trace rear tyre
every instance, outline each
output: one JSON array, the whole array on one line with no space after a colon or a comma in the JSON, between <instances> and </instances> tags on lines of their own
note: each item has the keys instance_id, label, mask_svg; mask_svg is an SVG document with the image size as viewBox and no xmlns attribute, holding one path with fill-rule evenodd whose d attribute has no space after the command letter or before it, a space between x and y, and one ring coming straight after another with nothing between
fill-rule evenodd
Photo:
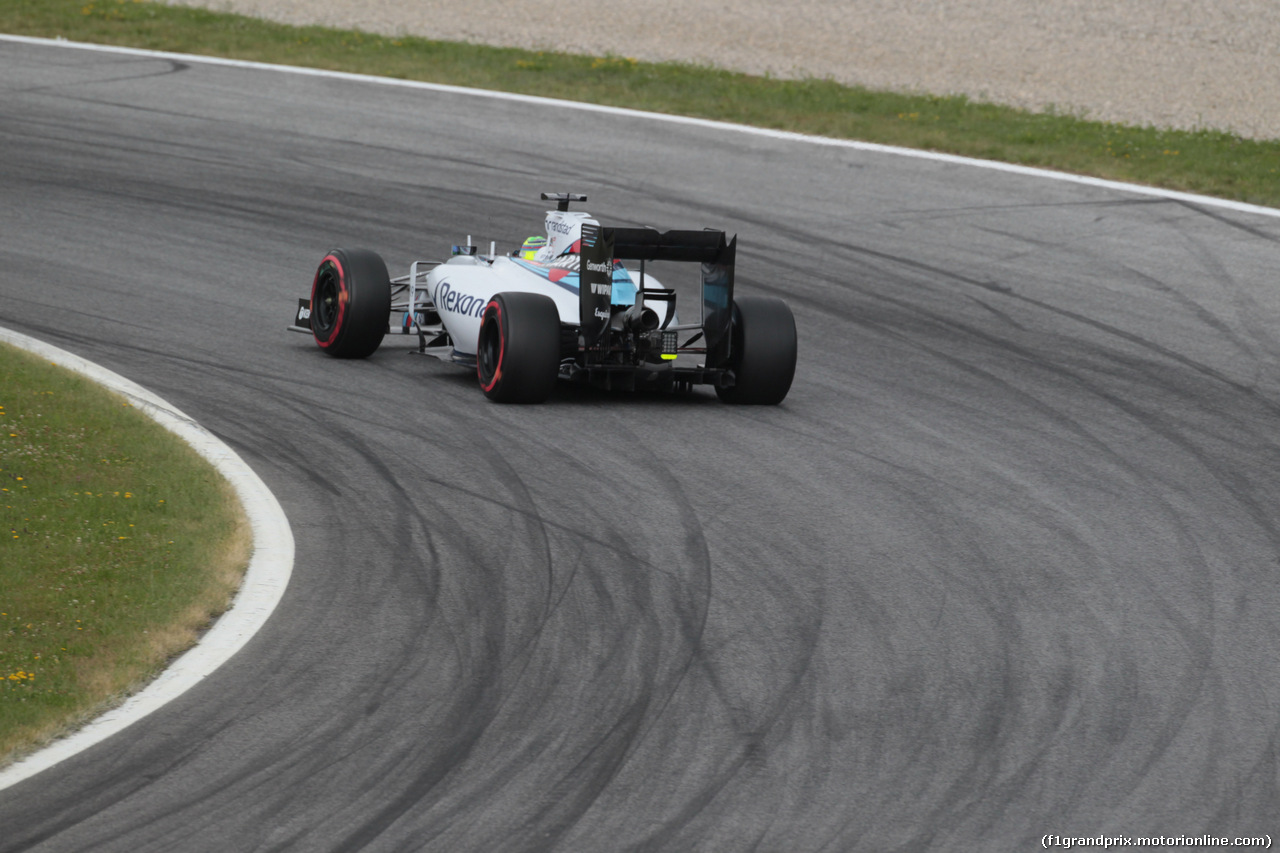
<instances>
[{"instance_id":1,"label":"rear tyre","mask_svg":"<svg viewBox=\"0 0 1280 853\"><path fill-rule=\"evenodd\" d=\"M515 292L499 293L491 298L483 312L477 345L477 373L482 392L493 401L507 403L536 403L545 401L553 389L558 376L561 350L561 330L559 314L553 299L542 294Z\"/></svg>"},{"instance_id":2,"label":"rear tyre","mask_svg":"<svg viewBox=\"0 0 1280 853\"><path fill-rule=\"evenodd\" d=\"M720 399L728 403L776 405L786 397L793 381L797 358L797 335L794 317L788 305L781 298L749 296L734 299L731 324L731 351L728 366L735 374L735 385L728 388L717 387L716 392Z\"/></svg>"},{"instance_id":3,"label":"rear tyre","mask_svg":"<svg viewBox=\"0 0 1280 853\"><path fill-rule=\"evenodd\" d=\"M316 272L311 293L311 328L317 345L328 354L340 358L365 358L378 349L387 330L391 299L391 286L386 266L381 257L372 251L360 249L335 249L323 259Z\"/></svg>"}]
</instances>

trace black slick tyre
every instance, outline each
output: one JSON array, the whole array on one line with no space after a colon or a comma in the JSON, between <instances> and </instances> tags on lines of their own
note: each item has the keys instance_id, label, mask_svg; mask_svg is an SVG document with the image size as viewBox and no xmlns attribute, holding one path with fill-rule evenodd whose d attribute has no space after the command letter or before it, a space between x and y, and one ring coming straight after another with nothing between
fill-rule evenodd
<instances>
[{"instance_id":1,"label":"black slick tyre","mask_svg":"<svg viewBox=\"0 0 1280 853\"><path fill-rule=\"evenodd\" d=\"M312 285L310 324L316 344L328 354L340 358L365 358L378 349L386 333L390 311L391 287L387 268L381 257L372 251L360 249L335 249L325 256L318 268Z\"/></svg>"},{"instance_id":2,"label":"black slick tyre","mask_svg":"<svg viewBox=\"0 0 1280 853\"><path fill-rule=\"evenodd\" d=\"M518 292L498 293L490 299L483 312L477 345L477 374L482 391L490 400L506 403L537 403L547 399L557 380L561 351L561 331L559 314L553 299L541 294Z\"/></svg>"},{"instance_id":3,"label":"black slick tyre","mask_svg":"<svg viewBox=\"0 0 1280 853\"><path fill-rule=\"evenodd\" d=\"M775 297L743 296L735 299L732 313L730 354L728 366L735 373L735 384L729 388L717 387L716 392L720 399L728 403L772 405L780 404L787 395L793 381L797 359L797 335L794 317L788 305Z\"/></svg>"}]
</instances>

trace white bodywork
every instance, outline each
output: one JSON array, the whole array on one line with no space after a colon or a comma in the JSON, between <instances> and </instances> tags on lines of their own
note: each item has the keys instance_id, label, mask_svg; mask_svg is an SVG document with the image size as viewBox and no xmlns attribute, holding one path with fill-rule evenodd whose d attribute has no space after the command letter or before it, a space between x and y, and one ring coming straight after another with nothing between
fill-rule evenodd
<instances>
[{"instance_id":1,"label":"white bodywork","mask_svg":"<svg viewBox=\"0 0 1280 853\"><path fill-rule=\"evenodd\" d=\"M432 270L427 277L426 290L458 352L474 355L484 308L496 293L511 291L531 291L545 294L555 301L562 323L579 323L579 299L576 289L572 291L548 281L518 265L509 257L486 258L475 256L456 256Z\"/></svg>"},{"instance_id":2,"label":"white bodywork","mask_svg":"<svg viewBox=\"0 0 1280 853\"><path fill-rule=\"evenodd\" d=\"M581 237L582 224L587 221L597 225L600 224L584 211L547 211L544 224L549 244L539 252L539 260L548 261L559 257L568 252Z\"/></svg>"},{"instance_id":3,"label":"white bodywork","mask_svg":"<svg viewBox=\"0 0 1280 853\"><path fill-rule=\"evenodd\" d=\"M575 250L583 222L596 222L587 213L572 211L548 211L546 219L548 244L531 260L499 255L456 255L431 269L423 281L414 266L409 277L410 305L419 306L429 298L453 344L451 356L474 357L485 306L494 295L503 292L533 292L546 295L555 302L562 323L578 325L581 319L578 286L578 255ZM615 262L613 281L613 305L631 305L635 302L639 277ZM663 286L647 273L644 279L645 289L657 289Z\"/></svg>"}]
</instances>

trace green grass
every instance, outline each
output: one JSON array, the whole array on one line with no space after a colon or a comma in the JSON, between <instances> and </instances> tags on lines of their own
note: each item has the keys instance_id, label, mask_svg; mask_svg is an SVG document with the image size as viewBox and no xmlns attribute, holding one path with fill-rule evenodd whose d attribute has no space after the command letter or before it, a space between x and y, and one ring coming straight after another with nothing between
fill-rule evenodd
<instances>
[{"instance_id":1,"label":"green grass","mask_svg":"<svg viewBox=\"0 0 1280 853\"><path fill-rule=\"evenodd\" d=\"M227 606L248 562L249 529L229 485L183 441L93 382L8 345L0 344L0 605L0 766L99 711L154 675Z\"/></svg>"},{"instance_id":2,"label":"green grass","mask_svg":"<svg viewBox=\"0 0 1280 853\"><path fill-rule=\"evenodd\" d=\"M937 151L1096 176L1280 207L1280 140L1252 141L1219 131L1171 131L1081 120L1069 115L1029 112L952 97L915 96L872 91L817 79L787 80L753 76L676 63L643 63L620 57L599 58L468 45L407 37L387 37L315 27L292 27L224 13L131 0L0 0L0 31L330 69L563 98Z\"/></svg>"}]
</instances>

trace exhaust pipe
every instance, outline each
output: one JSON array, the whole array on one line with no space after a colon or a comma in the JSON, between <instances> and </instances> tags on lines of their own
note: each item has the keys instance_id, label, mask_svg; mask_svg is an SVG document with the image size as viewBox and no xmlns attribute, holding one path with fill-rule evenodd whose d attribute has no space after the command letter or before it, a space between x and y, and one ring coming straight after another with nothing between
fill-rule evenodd
<instances>
[{"instance_id":1,"label":"exhaust pipe","mask_svg":"<svg viewBox=\"0 0 1280 853\"><path fill-rule=\"evenodd\" d=\"M660 319L657 313L649 308L634 304L625 311L614 316L615 322L619 321L621 327L632 331L642 333L654 331L659 327Z\"/></svg>"}]
</instances>

